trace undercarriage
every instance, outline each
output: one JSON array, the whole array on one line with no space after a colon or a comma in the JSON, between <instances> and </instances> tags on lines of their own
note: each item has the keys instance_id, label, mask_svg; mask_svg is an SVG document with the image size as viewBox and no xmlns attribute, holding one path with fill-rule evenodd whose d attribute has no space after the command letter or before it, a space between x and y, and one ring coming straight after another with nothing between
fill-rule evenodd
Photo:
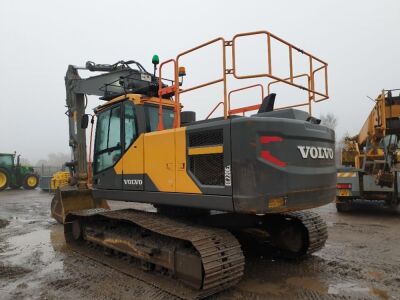
<instances>
[{"instance_id":1,"label":"undercarriage","mask_svg":"<svg viewBox=\"0 0 400 300\"><path fill-rule=\"evenodd\" d=\"M327 230L325 222L315 213L308 211L294 212L285 214L257 215L242 215L234 214L197 212L188 217L168 216L168 210L159 209L165 214L147 212L130 209L111 211L104 209L91 209L68 214L65 223L65 236L67 243L80 253L90 257L128 274L146 281L182 298L203 298L236 285L244 274L246 248L242 249L241 243L261 252L265 249L274 249L277 257L296 259L306 256L322 248L327 238ZM242 241L250 239L251 243Z\"/></svg>"}]
</instances>

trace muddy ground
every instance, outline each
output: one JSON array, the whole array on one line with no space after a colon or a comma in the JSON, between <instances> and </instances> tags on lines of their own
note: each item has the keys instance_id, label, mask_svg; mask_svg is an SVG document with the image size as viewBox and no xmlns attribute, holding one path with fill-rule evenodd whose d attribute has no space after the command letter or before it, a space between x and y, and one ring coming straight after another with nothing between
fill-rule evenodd
<instances>
[{"instance_id":1,"label":"muddy ground","mask_svg":"<svg viewBox=\"0 0 400 300\"><path fill-rule=\"evenodd\" d=\"M325 248L307 259L302 261L275 260L268 256L247 258L245 277L235 288L212 297L212 299L400 299L400 213L388 211L375 205L360 207L360 211L349 214L338 214L333 204L316 209L329 224L329 238ZM73 252L66 246L63 238L62 227L49 217L50 195L41 191L7 190L0 193L0 299L172 299L171 295L149 284L128 276ZM113 207L121 207L125 204L114 203Z\"/></svg>"}]
</instances>

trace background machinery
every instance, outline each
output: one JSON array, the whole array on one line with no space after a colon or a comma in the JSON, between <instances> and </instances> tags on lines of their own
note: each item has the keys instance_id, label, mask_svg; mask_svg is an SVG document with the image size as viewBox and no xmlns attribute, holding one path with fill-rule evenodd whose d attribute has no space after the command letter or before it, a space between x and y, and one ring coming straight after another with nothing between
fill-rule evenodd
<instances>
[{"instance_id":1,"label":"background machinery","mask_svg":"<svg viewBox=\"0 0 400 300\"><path fill-rule=\"evenodd\" d=\"M267 244L276 250L276 255L294 258L302 257L323 248L327 237L326 224L316 213L304 210L332 202L335 197L336 171L334 160L334 133L310 115L312 103L327 99L327 64L318 58L266 31L237 34L230 40L218 38L181 53L175 58L160 63L157 76L158 55L153 57L154 72L150 73L136 61L121 61L112 65L101 65L89 62L82 69L102 73L88 78L81 78L78 73L79 67L69 66L66 76L67 102L70 135L69 140L74 159L69 165L71 173L71 186L59 188L52 202L52 214L64 227L66 242L82 253L125 271L136 264L147 271L145 278L150 273L157 278L169 278L184 284L200 298L234 286L242 277L245 265L243 251L251 240L260 251ZM267 84L282 83L307 93L307 101L284 108L275 109L275 94L270 92L255 104L233 109L229 100L232 92L254 87L255 85L228 91L228 76L231 80L258 79L272 80ZM288 50L289 77L280 77L274 72L271 46L267 48L268 66L263 74L238 74L236 53L238 40L254 37L265 37L266 44L279 43ZM182 78L186 73L180 62L183 57L209 46L221 47L222 59L221 78L183 88ZM181 94L217 84L223 87L223 117L196 120L194 111L182 111ZM158 212L146 212L134 209L110 210L104 199L154 204ZM88 164L85 133L90 118L92 126L97 117L92 164ZM94 116L85 115L86 95L97 95L106 102L95 109ZM294 73L294 52L305 57L309 65L304 74ZM162 70L168 64L173 67L173 79L163 79ZM316 89L316 76L322 76L322 88ZM131 266L117 261L121 257L134 262ZM306 106L310 112L293 109L293 106ZM307 79L304 86L296 80L301 77ZM252 116L243 116L248 111L256 111ZM263 94L264 86L257 83ZM228 55L233 66L228 66ZM159 280L151 279L152 285Z\"/></svg>"},{"instance_id":2,"label":"background machinery","mask_svg":"<svg viewBox=\"0 0 400 300\"><path fill-rule=\"evenodd\" d=\"M70 172L61 170L54 173L50 176L41 176L40 179L39 186L41 190L46 191L51 193L55 193L59 187L69 186L70 176Z\"/></svg>"},{"instance_id":3,"label":"background machinery","mask_svg":"<svg viewBox=\"0 0 400 300\"><path fill-rule=\"evenodd\" d=\"M346 138L344 147L342 150L342 157L341 162L343 167L339 168L337 182L337 202L336 204L338 211L347 211L351 209L352 202L357 199L368 200L377 200L384 201L388 206L397 207L400 201L398 193L399 181L398 175L400 164L399 138L400 132L400 95L394 97L393 93L400 90L382 90L381 94L375 100L376 103L360 131L358 135Z\"/></svg>"},{"instance_id":4,"label":"background machinery","mask_svg":"<svg viewBox=\"0 0 400 300\"><path fill-rule=\"evenodd\" d=\"M22 186L26 189L35 189L39 182L39 177L32 167L28 166L24 166L20 164L20 155L16 156L16 154L0 153L0 192L8 187L14 188L16 189Z\"/></svg>"}]
</instances>

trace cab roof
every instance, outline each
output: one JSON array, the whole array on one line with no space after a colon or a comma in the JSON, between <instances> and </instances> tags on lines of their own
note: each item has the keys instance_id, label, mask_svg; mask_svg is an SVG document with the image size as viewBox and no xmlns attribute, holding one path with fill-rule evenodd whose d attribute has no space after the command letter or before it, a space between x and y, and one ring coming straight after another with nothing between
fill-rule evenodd
<instances>
[{"instance_id":1,"label":"cab roof","mask_svg":"<svg viewBox=\"0 0 400 300\"><path fill-rule=\"evenodd\" d=\"M157 97L150 97L146 95L140 94L125 94L127 95L122 95L115 98L111 100L106 102L106 103L95 108L96 113L107 108L108 107L128 99L137 105L142 105L146 103L156 104L159 105L160 101L161 100ZM169 99L166 99L162 98L162 104L163 106L174 107L174 101Z\"/></svg>"}]
</instances>

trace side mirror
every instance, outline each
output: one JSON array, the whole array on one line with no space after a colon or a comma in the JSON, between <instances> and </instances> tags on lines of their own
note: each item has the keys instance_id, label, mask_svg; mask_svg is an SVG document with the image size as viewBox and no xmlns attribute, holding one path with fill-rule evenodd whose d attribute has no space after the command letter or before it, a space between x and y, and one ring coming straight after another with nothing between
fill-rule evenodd
<instances>
[{"instance_id":1,"label":"side mirror","mask_svg":"<svg viewBox=\"0 0 400 300\"><path fill-rule=\"evenodd\" d=\"M89 116L88 114L84 114L83 116L82 114L81 123L81 129L86 129L88 126L89 120Z\"/></svg>"}]
</instances>

